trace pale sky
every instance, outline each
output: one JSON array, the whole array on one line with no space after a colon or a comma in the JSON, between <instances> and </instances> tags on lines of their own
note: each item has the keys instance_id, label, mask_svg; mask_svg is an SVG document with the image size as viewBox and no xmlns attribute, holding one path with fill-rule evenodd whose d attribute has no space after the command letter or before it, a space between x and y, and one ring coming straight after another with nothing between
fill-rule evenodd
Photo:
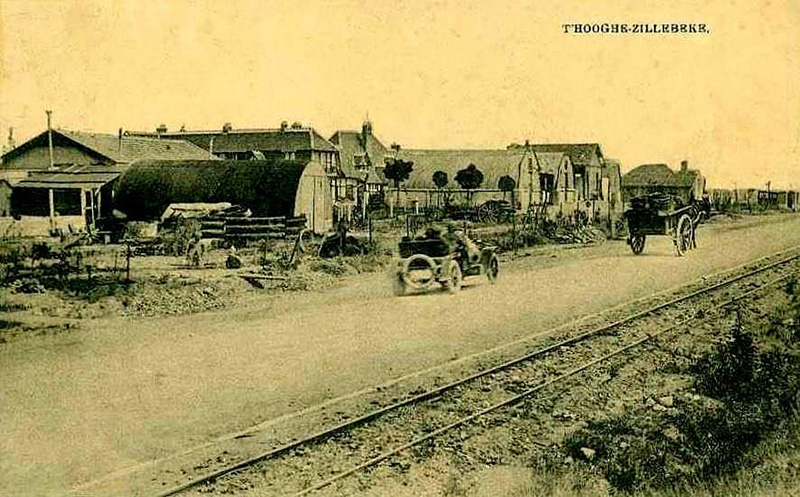
<instances>
[{"instance_id":1,"label":"pale sky","mask_svg":"<svg viewBox=\"0 0 800 497\"><path fill-rule=\"evenodd\" d=\"M504 148L509 142L600 142L606 155L621 160L625 171L642 163L665 162L676 168L684 157L707 176L710 186L800 186L800 2L794 0L685 2L643 1L406 1L306 0L298 1L0 0L0 140L4 143L11 126L18 144L46 127L45 109L52 108L55 127L115 133L117 129L152 130L162 121L171 128L219 128L228 121L235 127L277 127L282 120L310 123L327 137L338 129L358 129L368 112L376 133L387 145L394 141L407 148ZM578 22L708 23L710 35L564 35L561 24Z\"/></svg>"}]
</instances>

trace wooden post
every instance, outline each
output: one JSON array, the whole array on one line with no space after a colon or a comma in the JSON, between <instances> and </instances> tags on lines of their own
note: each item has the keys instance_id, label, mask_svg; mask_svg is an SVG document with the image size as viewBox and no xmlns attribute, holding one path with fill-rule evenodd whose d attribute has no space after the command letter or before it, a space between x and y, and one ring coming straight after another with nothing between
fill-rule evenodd
<instances>
[{"instance_id":1,"label":"wooden post","mask_svg":"<svg viewBox=\"0 0 800 497\"><path fill-rule=\"evenodd\" d=\"M80 203L81 215L83 218L85 223L88 231L89 226L89 222L87 216L86 190L80 188L79 192L80 198Z\"/></svg>"},{"instance_id":2,"label":"wooden post","mask_svg":"<svg viewBox=\"0 0 800 497\"><path fill-rule=\"evenodd\" d=\"M131 252L130 242L129 241L126 245L126 282L128 283L131 281L130 276L130 266L132 253Z\"/></svg>"},{"instance_id":3,"label":"wooden post","mask_svg":"<svg viewBox=\"0 0 800 497\"><path fill-rule=\"evenodd\" d=\"M48 139L49 159L49 168L50 170L54 169L54 155L52 135L51 115L53 111L49 110L46 110L47 120ZM52 189L48 189L49 211L49 216L52 224L52 222L55 215L54 202L54 193Z\"/></svg>"},{"instance_id":4,"label":"wooden post","mask_svg":"<svg viewBox=\"0 0 800 497\"><path fill-rule=\"evenodd\" d=\"M515 214L512 218L512 243L513 249L515 256L517 253L517 245L516 224L516 216Z\"/></svg>"}]
</instances>

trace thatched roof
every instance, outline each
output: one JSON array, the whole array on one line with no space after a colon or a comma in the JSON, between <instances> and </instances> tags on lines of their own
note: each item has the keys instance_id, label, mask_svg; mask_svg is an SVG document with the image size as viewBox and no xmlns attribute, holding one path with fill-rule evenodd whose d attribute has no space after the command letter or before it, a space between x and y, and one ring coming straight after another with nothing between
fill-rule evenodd
<instances>
[{"instance_id":1,"label":"thatched roof","mask_svg":"<svg viewBox=\"0 0 800 497\"><path fill-rule=\"evenodd\" d=\"M248 161L218 160L214 161L143 161L132 164L119 180L115 207L133 219L157 219L171 203L208 203L227 202L248 207L256 216L293 216L296 193L306 164L298 161Z\"/></svg>"},{"instance_id":2,"label":"thatched roof","mask_svg":"<svg viewBox=\"0 0 800 497\"><path fill-rule=\"evenodd\" d=\"M413 169L409 178L403 185L408 188L436 188L432 179L434 171L442 171L446 173L449 181L445 188L460 188L454 180L457 172L473 163L485 176L480 188L485 189L497 189L501 177L510 176L517 185L521 185L520 176L527 174L526 157L533 158L523 149L493 150L423 150L401 149L397 155L399 159L413 162ZM555 175L564 167L564 161L570 160L564 153L536 153L540 172Z\"/></svg>"},{"instance_id":3,"label":"thatched roof","mask_svg":"<svg viewBox=\"0 0 800 497\"><path fill-rule=\"evenodd\" d=\"M674 171L665 164L643 164L623 175L622 182L623 187L635 187L658 186L686 188L692 187L696 178L700 173L695 170L690 170L683 172Z\"/></svg>"}]
</instances>

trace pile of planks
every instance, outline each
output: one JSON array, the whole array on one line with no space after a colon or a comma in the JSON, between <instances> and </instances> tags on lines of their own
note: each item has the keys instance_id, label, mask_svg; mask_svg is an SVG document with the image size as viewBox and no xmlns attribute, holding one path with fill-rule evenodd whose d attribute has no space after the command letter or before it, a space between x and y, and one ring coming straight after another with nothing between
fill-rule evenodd
<instances>
[{"instance_id":1,"label":"pile of planks","mask_svg":"<svg viewBox=\"0 0 800 497\"><path fill-rule=\"evenodd\" d=\"M306 226L306 220L305 216L289 218L285 217L224 217L210 216L201 220L202 238L218 238L244 240L256 240L268 238L285 238L289 236L299 234Z\"/></svg>"}]
</instances>

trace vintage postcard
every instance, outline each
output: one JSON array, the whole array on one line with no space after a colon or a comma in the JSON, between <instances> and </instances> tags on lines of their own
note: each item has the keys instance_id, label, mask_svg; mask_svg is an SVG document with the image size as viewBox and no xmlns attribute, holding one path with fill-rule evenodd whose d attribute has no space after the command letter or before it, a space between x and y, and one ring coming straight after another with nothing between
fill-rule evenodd
<instances>
[{"instance_id":1,"label":"vintage postcard","mask_svg":"<svg viewBox=\"0 0 800 497\"><path fill-rule=\"evenodd\" d=\"M16 496L324 495L413 496L797 495L800 491L800 283L800 37L800 3L794 0L712 1L381 0L0 0L0 495Z\"/></svg>"}]
</instances>

